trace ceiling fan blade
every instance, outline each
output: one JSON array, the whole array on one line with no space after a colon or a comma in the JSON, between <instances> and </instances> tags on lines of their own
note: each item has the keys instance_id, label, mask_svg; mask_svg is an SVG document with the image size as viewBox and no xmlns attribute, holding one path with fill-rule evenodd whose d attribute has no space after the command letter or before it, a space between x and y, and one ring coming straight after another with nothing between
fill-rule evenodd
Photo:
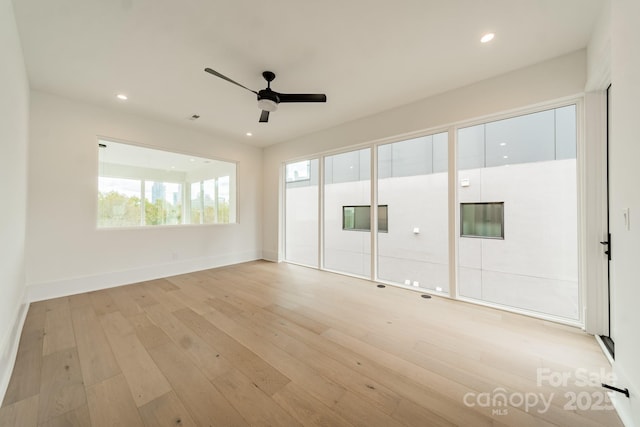
<instances>
[{"instance_id":1,"label":"ceiling fan blade","mask_svg":"<svg viewBox=\"0 0 640 427\"><path fill-rule=\"evenodd\" d=\"M269 115L269 111L263 110L260 117L259 121L260 123L264 123L268 122Z\"/></svg>"},{"instance_id":2,"label":"ceiling fan blade","mask_svg":"<svg viewBox=\"0 0 640 427\"><path fill-rule=\"evenodd\" d=\"M309 102L326 102L327 98L325 94L287 94L277 93L280 103Z\"/></svg>"},{"instance_id":3,"label":"ceiling fan blade","mask_svg":"<svg viewBox=\"0 0 640 427\"><path fill-rule=\"evenodd\" d=\"M253 90L248 88L241 84L229 78L214 70L210 68L205 68L204 71L223 79L231 83L250 91L257 95L257 92Z\"/></svg>"}]
</instances>

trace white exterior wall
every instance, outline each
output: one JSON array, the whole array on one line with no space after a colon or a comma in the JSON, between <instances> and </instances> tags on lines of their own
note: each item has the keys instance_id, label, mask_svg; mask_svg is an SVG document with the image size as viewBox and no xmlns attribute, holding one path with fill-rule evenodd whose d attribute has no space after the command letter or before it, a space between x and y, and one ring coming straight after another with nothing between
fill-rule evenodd
<instances>
[{"instance_id":1,"label":"white exterior wall","mask_svg":"<svg viewBox=\"0 0 640 427\"><path fill-rule=\"evenodd\" d=\"M459 237L459 294L464 296L553 315L575 320L579 318L577 190L576 160L570 159L459 171L459 180L468 179L470 186L459 188L459 202L504 202L504 240Z\"/></svg>"},{"instance_id":2,"label":"white exterior wall","mask_svg":"<svg viewBox=\"0 0 640 427\"><path fill-rule=\"evenodd\" d=\"M378 275L380 279L401 284L408 280L419 283L419 287L434 290L440 286L444 292L448 292L448 209L447 204L448 196L447 173L437 173L433 174L386 178L379 181L378 190L378 202L382 205L388 205L388 233L378 233ZM419 233L414 235L413 228L419 228Z\"/></svg>"},{"instance_id":3,"label":"white exterior wall","mask_svg":"<svg viewBox=\"0 0 640 427\"><path fill-rule=\"evenodd\" d=\"M27 281L31 300L48 298L256 259L261 258L261 203L260 186L262 169L260 149L231 141L217 139L213 136L190 130L187 126L175 126L128 114L124 105L118 110L106 109L48 94L33 91L31 107L29 169L29 201L27 247ZM97 229L98 136L197 156L238 162L238 224L165 226L121 229Z\"/></svg>"},{"instance_id":4,"label":"white exterior wall","mask_svg":"<svg viewBox=\"0 0 640 427\"><path fill-rule=\"evenodd\" d=\"M1 197L0 210L0 403L3 399L10 377L16 354L22 325L27 309L25 301L25 243L27 199L27 167L29 104L29 85L11 0L0 0L0 56L2 63L0 70L0 190Z\"/></svg>"},{"instance_id":5,"label":"white exterior wall","mask_svg":"<svg viewBox=\"0 0 640 427\"><path fill-rule=\"evenodd\" d=\"M361 276L369 277L371 273L371 241L370 232L364 231L352 231L342 230L342 206L370 205L371 186L370 180L324 185L324 268L331 270L344 272Z\"/></svg>"}]
</instances>

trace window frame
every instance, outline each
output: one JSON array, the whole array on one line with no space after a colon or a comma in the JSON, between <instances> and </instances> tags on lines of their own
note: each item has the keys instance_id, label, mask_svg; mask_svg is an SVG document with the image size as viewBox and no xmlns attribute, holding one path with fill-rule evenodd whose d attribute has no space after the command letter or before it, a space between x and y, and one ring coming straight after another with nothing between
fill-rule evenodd
<instances>
[{"instance_id":1,"label":"window frame","mask_svg":"<svg viewBox=\"0 0 640 427\"><path fill-rule=\"evenodd\" d=\"M460 238L476 238L498 240L505 240L505 228L504 224L505 220L504 207L504 201L500 202L460 202L459 205L460 229ZM501 213L500 232L500 236L490 236L475 234L464 234L464 226L463 207L467 205L484 206L493 205L502 206Z\"/></svg>"},{"instance_id":2,"label":"window frame","mask_svg":"<svg viewBox=\"0 0 640 427\"><path fill-rule=\"evenodd\" d=\"M350 208L367 208L367 213L366 217L370 219L371 213L371 205L342 205L342 231L348 231L371 232L371 227L367 228L346 228L345 219L345 209ZM388 233L388 204L378 205L378 226L377 231L381 233ZM381 219L380 210L382 207L387 215L384 215L385 221L385 227L383 228L380 227L380 217ZM356 214L354 209L354 227L356 223L355 218Z\"/></svg>"}]
</instances>

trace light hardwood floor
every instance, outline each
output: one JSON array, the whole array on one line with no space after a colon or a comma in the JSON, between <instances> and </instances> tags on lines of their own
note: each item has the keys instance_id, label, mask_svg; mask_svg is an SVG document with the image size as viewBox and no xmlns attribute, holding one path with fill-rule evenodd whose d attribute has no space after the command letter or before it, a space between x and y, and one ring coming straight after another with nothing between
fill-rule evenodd
<instances>
[{"instance_id":1,"label":"light hardwood floor","mask_svg":"<svg viewBox=\"0 0 640 427\"><path fill-rule=\"evenodd\" d=\"M599 385L599 374L611 370L594 339L577 329L443 298L423 299L419 293L391 287L381 289L371 282L287 264L253 262L31 304L21 338L17 361L0 413L0 426L299 426L581 426L622 426ZM583 385L587 373L594 375L594 385ZM509 406L500 406L500 395L505 396Z\"/></svg>"}]
</instances>

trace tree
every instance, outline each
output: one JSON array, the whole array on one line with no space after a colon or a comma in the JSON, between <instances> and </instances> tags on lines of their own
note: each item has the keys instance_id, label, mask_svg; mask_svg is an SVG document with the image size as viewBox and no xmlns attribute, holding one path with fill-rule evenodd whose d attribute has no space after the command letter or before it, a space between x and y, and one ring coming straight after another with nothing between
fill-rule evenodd
<instances>
[{"instance_id":1,"label":"tree","mask_svg":"<svg viewBox=\"0 0 640 427\"><path fill-rule=\"evenodd\" d=\"M134 226L140 225L141 221L141 202L140 198L133 196L130 197L115 191L111 191L107 193L98 193L98 226L103 227L111 227Z\"/></svg>"}]
</instances>

